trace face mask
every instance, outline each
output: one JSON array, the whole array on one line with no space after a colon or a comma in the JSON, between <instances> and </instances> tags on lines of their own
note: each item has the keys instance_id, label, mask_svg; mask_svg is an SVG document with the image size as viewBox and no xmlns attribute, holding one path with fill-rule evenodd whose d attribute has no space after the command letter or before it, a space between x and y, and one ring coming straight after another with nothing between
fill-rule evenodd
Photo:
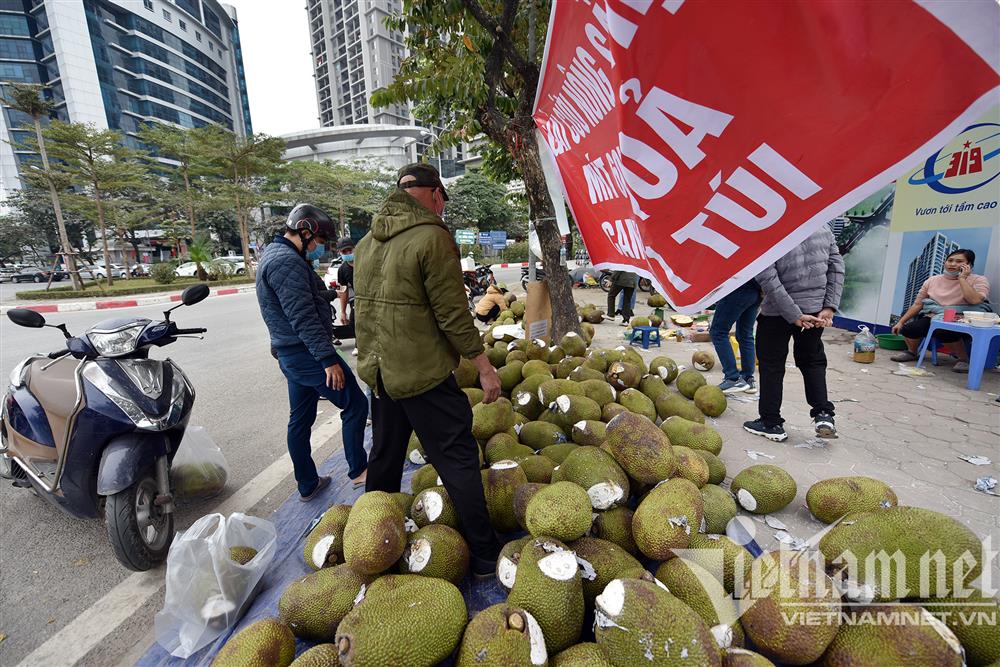
<instances>
[{"instance_id":1,"label":"face mask","mask_svg":"<svg viewBox=\"0 0 1000 667\"><path fill-rule=\"evenodd\" d=\"M952 278L956 278L960 275L961 271L952 271L944 270L944 275L949 277Z\"/></svg>"},{"instance_id":2,"label":"face mask","mask_svg":"<svg viewBox=\"0 0 1000 667\"><path fill-rule=\"evenodd\" d=\"M354 254L352 253L350 254L342 255L342 261L347 262L349 263L354 261Z\"/></svg>"},{"instance_id":3,"label":"face mask","mask_svg":"<svg viewBox=\"0 0 1000 667\"><path fill-rule=\"evenodd\" d=\"M310 261L315 261L320 259L325 253L325 248L323 245L317 244L316 248L306 253L306 258Z\"/></svg>"}]
</instances>

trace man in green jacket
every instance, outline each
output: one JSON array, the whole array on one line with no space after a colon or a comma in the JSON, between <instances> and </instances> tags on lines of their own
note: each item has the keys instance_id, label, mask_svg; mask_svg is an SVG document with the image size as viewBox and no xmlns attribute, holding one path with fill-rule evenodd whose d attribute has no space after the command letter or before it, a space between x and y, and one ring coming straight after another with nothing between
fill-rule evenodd
<instances>
[{"instance_id":1,"label":"man in green jacket","mask_svg":"<svg viewBox=\"0 0 1000 667\"><path fill-rule=\"evenodd\" d=\"M359 376L375 391L372 404L374 440L369 459L366 491L399 492L407 444L414 431L458 511L472 555L472 569L477 576L492 576L500 546L490 524L481 478L478 445L472 435L472 412L466 395L459 388L453 374L461 355L477 364L486 403L497 400L501 389L498 375L488 359L468 306L457 247L441 218L448 197L437 170L426 164L411 164L400 170L396 188L373 219L370 231L355 248L355 303Z\"/></svg>"}]
</instances>

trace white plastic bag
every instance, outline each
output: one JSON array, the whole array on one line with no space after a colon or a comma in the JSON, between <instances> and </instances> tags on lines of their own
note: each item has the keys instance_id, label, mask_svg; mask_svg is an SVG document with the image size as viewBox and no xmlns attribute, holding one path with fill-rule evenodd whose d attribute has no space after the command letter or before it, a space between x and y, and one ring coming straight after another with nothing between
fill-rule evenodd
<instances>
[{"instance_id":1,"label":"white plastic bag","mask_svg":"<svg viewBox=\"0 0 1000 667\"><path fill-rule=\"evenodd\" d=\"M272 522L236 512L228 517L215 513L200 518L187 530L177 535L170 548L167 561L165 606L155 617L156 641L174 657L187 658L211 642L240 618L255 596L262 578L273 559L276 547L276 532ZM258 552L244 565L232 560L230 550L234 547L251 547Z\"/></svg>"},{"instance_id":2,"label":"white plastic bag","mask_svg":"<svg viewBox=\"0 0 1000 667\"><path fill-rule=\"evenodd\" d=\"M184 437L172 462L171 473L171 481L174 492L179 498L209 498L221 493L225 486L228 475L228 466L224 455L202 426L187 427Z\"/></svg>"}]
</instances>

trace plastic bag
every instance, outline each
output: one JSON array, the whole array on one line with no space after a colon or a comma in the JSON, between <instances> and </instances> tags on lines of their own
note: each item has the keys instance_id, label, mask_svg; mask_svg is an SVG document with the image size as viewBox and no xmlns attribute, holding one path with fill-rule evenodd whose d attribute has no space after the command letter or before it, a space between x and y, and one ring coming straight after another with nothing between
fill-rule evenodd
<instances>
[{"instance_id":1,"label":"plastic bag","mask_svg":"<svg viewBox=\"0 0 1000 667\"><path fill-rule=\"evenodd\" d=\"M197 426L188 428L172 462L171 481L174 492L179 498L208 498L220 494L225 486L228 475L228 466L224 455L203 427Z\"/></svg>"},{"instance_id":2,"label":"plastic bag","mask_svg":"<svg viewBox=\"0 0 1000 667\"><path fill-rule=\"evenodd\" d=\"M854 344L853 361L861 363L870 363L874 362L877 342L874 336L868 328L862 325L858 327L861 331L854 337Z\"/></svg>"},{"instance_id":3,"label":"plastic bag","mask_svg":"<svg viewBox=\"0 0 1000 667\"><path fill-rule=\"evenodd\" d=\"M256 595L263 577L273 559L276 548L276 532L272 522L236 512L228 517L215 513L200 518L187 530L176 536L169 550L166 569L166 590L164 607L155 617L156 641L174 657L187 658L214 640L238 620ZM232 547L250 547L257 552L244 566L231 558Z\"/></svg>"}]
</instances>

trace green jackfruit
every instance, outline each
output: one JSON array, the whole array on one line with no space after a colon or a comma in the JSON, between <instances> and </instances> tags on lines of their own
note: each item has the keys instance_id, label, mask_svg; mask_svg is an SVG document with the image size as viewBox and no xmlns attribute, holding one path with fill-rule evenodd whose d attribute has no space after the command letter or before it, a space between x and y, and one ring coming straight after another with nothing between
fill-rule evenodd
<instances>
[{"instance_id":1,"label":"green jackfruit","mask_svg":"<svg viewBox=\"0 0 1000 667\"><path fill-rule=\"evenodd\" d=\"M230 548L230 559L235 562L241 565L245 565L251 561L257 554L257 549L246 546L235 546Z\"/></svg>"},{"instance_id":2,"label":"green jackfruit","mask_svg":"<svg viewBox=\"0 0 1000 667\"><path fill-rule=\"evenodd\" d=\"M596 334L596 329L590 321L581 322L581 335L588 346L592 344L593 339Z\"/></svg>"},{"instance_id":3,"label":"green jackfruit","mask_svg":"<svg viewBox=\"0 0 1000 667\"><path fill-rule=\"evenodd\" d=\"M510 302L510 309L515 318L519 320L519 319L523 318L525 310L525 304L517 301Z\"/></svg>"},{"instance_id":4,"label":"green jackfruit","mask_svg":"<svg viewBox=\"0 0 1000 667\"><path fill-rule=\"evenodd\" d=\"M548 358L547 361L550 365L557 365L559 361L567 357L567 354L560 346L550 347Z\"/></svg>"},{"instance_id":5,"label":"green jackfruit","mask_svg":"<svg viewBox=\"0 0 1000 667\"><path fill-rule=\"evenodd\" d=\"M667 385L660 376L651 373L644 376L641 380L639 385L639 389L651 402L656 400L660 396L669 392Z\"/></svg>"},{"instance_id":6,"label":"green jackfruit","mask_svg":"<svg viewBox=\"0 0 1000 667\"><path fill-rule=\"evenodd\" d=\"M683 418L700 424L704 424L705 416L697 407L693 402L686 399L679 394L673 393L661 395L655 402L656 409L659 417L664 420L674 416L678 416Z\"/></svg>"},{"instance_id":7,"label":"green jackfruit","mask_svg":"<svg viewBox=\"0 0 1000 667\"><path fill-rule=\"evenodd\" d=\"M522 380L522 371L525 364L516 360L505 365L496 371L501 383L501 387L504 392L510 393Z\"/></svg>"},{"instance_id":8,"label":"green jackfruit","mask_svg":"<svg viewBox=\"0 0 1000 667\"><path fill-rule=\"evenodd\" d=\"M573 425L571 436L573 442L579 445L589 445L596 446L602 444L606 437L606 423L596 420L583 420Z\"/></svg>"},{"instance_id":9,"label":"green jackfruit","mask_svg":"<svg viewBox=\"0 0 1000 667\"><path fill-rule=\"evenodd\" d=\"M633 328L633 329L637 327L646 327L650 326L650 321L648 317L644 316L635 316L631 318L629 325Z\"/></svg>"},{"instance_id":10,"label":"green jackfruit","mask_svg":"<svg viewBox=\"0 0 1000 667\"><path fill-rule=\"evenodd\" d=\"M531 393L538 397L538 390L543 383L553 379L551 374L536 373L536 374L527 376L514 390L511 394L516 394L522 392L526 392Z\"/></svg>"},{"instance_id":11,"label":"green jackfruit","mask_svg":"<svg viewBox=\"0 0 1000 667\"><path fill-rule=\"evenodd\" d=\"M417 574L427 577L437 577L457 584L464 579L468 571L470 556L469 548L461 534L455 528L441 524L431 524L423 527L408 536L408 543L399 562L399 571L404 574Z\"/></svg>"},{"instance_id":12,"label":"green jackfruit","mask_svg":"<svg viewBox=\"0 0 1000 667\"><path fill-rule=\"evenodd\" d=\"M409 462L418 465L423 465L427 463L427 458L426 453L414 431L410 436L409 441L407 446L406 457Z\"/></svg>"},{"instance_id":13,"label":"green jackfruit","mask_svg":"<svg viewBox=\"0 0 1000 667\"><path fill-rule=\"evenodd\" d=\"M510 665L540 666L547 664L547 653L541 628L531 614L524 610L501 602L483 610L471 620L465 630L456 660L456 667L506 667Z\"/></svg>"},{"instance_id":14,"label":"green jackfruit","mask_svg":"<svg viewBox=\"0 0 1000 667\"><path fill-rule=\"evenodd\" d=\"M692 399L698 388L708 385L702 374L692 369L686 369L678 374L676 381L676 385L679 392L687 399Z\"/></svg>"},{"instance_id":15,"label":"green jackfruit","mask_svg":"<svg viewBox=\"0 0 1000 667\"><path fill-rule=\"evenodd\" d=\"M395 500L387 493L379 491L371 491L361 495L351 508L344 531L344 560L357 574L372 575L385 571L399 559L406 545L406 536L404 524L404 517Z\"/></svg>"},{"instance_id":16,"label":"green jackfruit","mask_svg":"<svg viewBox=\"0 0 1000 667\"><path fill-rule=\"evenodd\" d=\"M595 510L605 510L615 505L625 504L629 497L629 484L628 477L612 456L597 446L581 446L571 452L559 466L559 478L575 484L584 490L590 499L590 503ZM551 535L560 539L558 535Z\"/></svg>"},{"instance_id":17,"label":"green jackfruit","mask_svg":"<svg viewBox=\"0 0 1000 667\"><path fill-rule=\"evenodd\" d=\"M406 665L416 667L432 667L448 657L458 645L467 622L467 609L461 593L452 583L439 578L410 575L387 575L376 580L367 590L364 598L343 620L338 628L336 642L340 651L340 660L347 667L382 667L388 665Z\"/></svg>"},{"instance_id":18,"label":"green jackfruit","mask_svg":"<svg viewBox=\"0 0 1000 667\"><path fill-rule=\"evenodd\" d=\"M461 357L458 366L454 372L455 378L459 388L474 387L478 381L479 377L479 373L475 364L469 358Z\"/></svg>"},{"instance_id":19,"label":"green jackfruit","mask_svg":"<svg viewBox=\"0 0 1000 667\"><path fill-rule=\"evenodd\" d=\"M527 530L535 537L548 536L563 541L571 541L582 537L591 526L591 501L586 491L577 485L565 480L547 485L537 491L526 505L525 522Z\"/></svg>"},{"instance_id":20,"label":"green jackfruit","mask_svg":"<svg viewBox=\"0 0 1000 667\"><path fill-rule=\"evenodd\" d=\"M673 450L667 438L649 419L630 412L623 412L612 419L606 430L606 439L603 447L608 450L619 464L631 478L644 483L655 483L668 478L673 473L675 466Z\"/></svg>"},{"instance_id":21,"label":"green jackfruit","mask_svg":"<svg viewBox=\"0 0 1000 667\"><path fill-rule=\"evenodd\" d=\"M602 512L597 513L592 525L591 533L594 537L611 542L633 555L638 555L639 551L632 534L633 510L623 506L618 506Z\"/></svg>"},{"instance_id":22,"label":"green jackfruit","mask_svg":"<svg viewBox=\"0 0 1000 667\"><path fill-rule=\"evenodd\" d=\"M459 525L458 514L447 492L443 486L435 486L423 491L415 497L410 510L409 515L418 527L422 527L432 524L439 524L458 529Z\"/></svg>"},{"instance_id":23,"label":"green jackfruit","mask_svg":"<svg viewBox=\"0 0 1000 667\"><path fill-rule=\"evenodd\" d=\"M774 663L758 653L742 648L736 647L732 647L723 650L723 667L774 667Z\"/></svg>"},{"instance_id":24,"label":"green jackfruit","mask_svg":"<svg viewBox=\"0 0 1000 667\"><path fill-rule=\"evenodd\" d=\"M508 357L509 353L505 346L502 342L499 342L487 349L487 356L491 363L495 368L499 368L505 365Z\"/></svg>"},{"instance_id":25,"label":"green jackfruit","mask_svg":"<svg viewBox=\"0 0 1000 667\"><path fill-rule=\"evenodd\" d=\"M710 629L698 615L680 600L656 584L641 579L614 579L596 599L595 624L595 640L616 665L680 665L721 666L720 654Z\"/></svg>"},{"instance_id":26,"label":"green jackfruit","mask_svg":"<svg viewBox=\"0 0 1000 667\"><path fill-rule=\"evenodd\" d=\"M529 361L523 365L522 373L525 378L535 374L552 374L547 360L534 359Z\"/></svg>"},{"instance_id":27,"label":"green jackfruit","mask_svg":"<svg viewBox=\"0 0 1000 667\"><path fill-rule=\"evenodd\" d=\"M498 582L508 591L512 588L516 578L517 566L520 560L523 547L530 541L534 539L531 535L514 540L508 542L502 547L497 559L497 565L496 574Z\"/></svg>"},{"instance_id":28,"label":"green jackfruit","mask_svg":"<svg viewBox=\"0 0 1000 667\"><path fill-rule=\"evenodd\" d=\"M606 423L610 423L616 416L624 412L629 412L624 406L614 402L603 405L602 410L602 415L601 420Z\"/></svg>"},{"instance_id":29,"label":"green jackfruit","mask_svg":"<svg viewBox=\"0 0 1000 667\"><path fill-rule=\"evenodd\" d=\"M684 446L697 450L705 450L717 456L722 448L722 437L715 429L698 422L689 420L677 415L665 417L660 426L661 430L668 436L672 445Z\"/></svg>"},{"instance_id":30,"label":"green jackfruit","mask_svg":"<svg viewBox=\"0 0 1000 667\"><path fill-rule=\"evenodd\" d=\"M508 597L508 603L526 610L536 619L543 632L547 650L551 653L556 653L576 643L581 634L585 610L581 578L575 554L556 540L547 537L534 539L523 545L513 586Z\"/></svg>"},{"instance_id":31,"label":"green jackfruit","mask_svg":"<svg viewBox=\"0 0 1000 667\"><path fill-rule=\"evenodd\" d=\"M673 550L686 548L690 544L691 535L697 533L703 516L703 500L698 488L691 482L682 478L673 478L657 486L647 494L635 510L632 527L635 541L641 552L648 557L657 560L667 560L673 556Z\"/></svg>"},{"instance_id":32,"label":"green jackfruit","mask_svg":"<svg viewBox=\"0 0 1000 667\"><path fill-rule=\"evenodd\" d=\"M845 610L849 620L840 629L817 664L823 667L881 667L887 665L911 666L959 667L965 664L957 638L944 624L921 607L870 606ZM898 623L878 623L879 614L907 619Z\"/></svg>"},{"instance_id":33,"label":"green jackfruit","mask_svg":"<svg viewBox=\"0 0 1000 667\"><path fill-rule=\"evenodd\" d=\"M359 593L375 579L357 574L344 563L312 573L290 583L280 597L278 607L280 620L288 625L296 636L310 641L325 642L334 641L338 624L350 612Z\"/></svg>"},{"instance_id":34,"label":"green jackfruit","mask_svg":"<svg viewBox=\"0 0 1000 667\"><path fill-rule=\"evenodd\" d=\"M539 450L539 454L547 458L553 462L555 466L560 465L571 452L578 448L578 445L571 443L560 443L547 446Z\"/></svg>"},{"instance_id":35,"label":"green jackfruit","mask_svg":"<svg viewBox=\"0 0 1000 667\"><path fill-rule=\"evenodd\" d=\"M422 466L416 470L411 478L411 491L413 495L418 494L425 489L439 485L438 481L439 477L437 471L433 466L428 464Z\"/></svg>"},{"instance_id":36,"label":"green jackfruit","mask_svg":"<svg viewBox=\"0 0 1000 667\"><path fill-rule=\"evenodd\" d=\"M696 451L686 447L678 446L674 446L673 450L675 457L675 461L676 469L674 475L676 477L682 477L692 482L699 488L703 487L708 483L709 475L709 470L708 465L702 457L698 455Z\"/></svg>"},{"instance_id":37,"label":"green jackfruit","mask_svg":"<svg viewBox=\"0 0 1000 667\"><path fill-rule=\"evenodd\" d=\"M793 501L797 492L797 487L793 478L784 470L774 465L758 464L744 469L735 476L731 485L731 489L741 507L754 514L769 514L783 509Z\"/></svg>"},{"instance_id":38,"label":"green jackfruit","mask_svg":"<svg viewBox=\"0 0 1000 667\"><path fill-rule=\"evenodd\" d=\"M708 451L699 449L695 449L696 453L704 459L709 469L709 484L719 484L725 479L727 472L724 462L717 456Z\"/></svg>"},{"instance_id":39,"label":"green jackfruit","mask_svg":"<svg viewBox=\"0 0 1000 667\"><path fill-rule=\"evenodd\" d=\"M343 534L351 509L350 505L334 505L323 514L317 524L308 534L305 541L303 556L306 563L311 569L316 570L343 562Z\"/></svg>"},{"instance_id":40,"label":"green jackfruit","mask_svg":"<svg viewBox=\"0 0 1000 667\"><path fill-rule=\"evenodd\" d=\"M705 532L713 534L725 534L728 523L738 514L738 507L731 494L726 490L714 484L706 484L701 489L704 506Z\"/></svg>"},{"instance_id":41,"label":"green jackfruit","mask_svg":"<svg viewBox=\"0 0 1000 667\"><path fill-rule=\"evenodd\" d=\"M607 382L617 391L622 391L629 388L634 388L638 387L642 377L641 372L638 366L622 361L618 361L609 365L606 375Z\"/></svg>"},{"instance_id":42,"label":"green jackfruit","mask_svg":"<svg viewBox=\"0 0 1000 667\"><path fill-rule=\"evenodd\" d=\"M524 350L529 360L537 360L546 361L549 353L548 345L542 339L534 339L527 344Z\"/></svg>"},{"instance_id":43,"label":"green jackfruit","mask_svg":"<svg viewBox=\"0 0 1000 667\"><path fill-rule=\"evenodd\" d=\"M806 503L813 515L822 522L830 524L850 513L881 510L896 506L898 502L897 496L886 483L873 478L857 476L827 479L816 483L809 488L806 495Z\"/></svg>"},{"instance_id":44,"label":"green jackfruit","mask_svg":"<svg viewBox=\"0 0 1000 667\"><path fill-rule=\"evenodd\" d=\"M527 530L526 515L527 505L537 492L548 485L547 483L528 482L519 486L514 492L513 501L513 510L517 523L522 529Z\"/></svg>"},{"instance_id":45,"label":"green jackfruit","mask_svg":"<svg viewBox=\"0 0 1000 667\"><path fill-rule=\"evenodd\" d=\"M530 421L537 420L545 408L541 403L536 392L532 392L519 389L515 389L511 396L512 404L516 414L520 414L525 417Z\"/></svg>"},{"instance_id":46,"label":"green jackfruit","mask_svg":"<svg viewBox=\"0 0 1000 667\"><path fill-rule=\"evenodd\" d=\"M556 398L550 409L564 432L571 432L574 424L583 420L600 420L601 414L601 407L594 401L584 396L572 395L563 395Z\"/></svg>"},{"instance_id":47,"label":"green jackfruit","mask_svg":"<svg viewBox=\"0 0 1000 667\"><path fill-rule=\"evenodd\" d=\"M584 561L581 574L585 601L588 607L592 608L595 599L611 581L617 578L629 578L636 577L644 571L642 564L633 556L616 544L602 539L590 537L582 537L566 545L575 552L578 559Z\"/></svg>"},{"instance_id":48,"label":"green jackfruit","mask_svg":"<svg viewBox=\"0 0 1000 667\"><path fill-rule=\"evenodd\" d=\"M654 308L664 308L667 304L665 297L661 294L657 293L653 293L648 297L647 301L647 305Z\"/></svg>"},{"instance_id":49,"label":"green jackfruit","mask_svg":"<svg viewBox=\"0 0 1000 667\"><path fill-rule=\"evenodd\" d=\"M541 384L538 391L540 400L543 405L547 407L560 396L565 395L582 395L579 384L570 380L563 380L558 379L547 381Z\"/></svg>"},{"instance_id":50,"label":"green jackfruit","mask_svg":"<svg viewBox=\"0 0 1000 667\"><path fill-rule=\"evenodd\" d=\"M621 360L636 366L639 370L639 377L646 375L648 371L648 367L645 361L635 348L631 346L621 346L615 350L621 354Z\"/></svg>"},{"instance_id":51,"label":"green jackfruit","mask_svg":"<svg viewBox=\"0 0 1000 667\"><path fill-rule=\"evenodd\" d=\"M714 385L706 385L698 388L695 392L693 399L696 406L704 415L711 417L718 417L727 409L727 399L725 395L719 387Z\"/></svg>"},{"instance_id":52,"label":"green jackfruit","mask_svg":"<svg viewBox=\"0 0 1000 667\"><path fill-rule=\"evenodd\" d=\"M650 363L650 372L660 376L666 384L673 383L678 374L678 367L675 361L668 357L662 356L657 356Z\"/></svg>"},{"instance_id":53,"label":"green jackfruit","mask_svg":"<svg viewBox=\"0 0 1000 667\"><path fill-rule=\"evenodd\" d=\"M339 654L339 650L335 644L329 643L316 645L302 653L292 662L290 667L340 667Z\"/></svg>"},{"instance_id":54,"label":"green jackfruit","mask_svg":"<svg viewBox=\"0 0 1000 667\"><path fill-rule=\"evenodd\" d=\"M581 382L589 380L594 380L604 382L605 375L593 369L581 365L575 369L569 374L568 379L577 382Z\"/></svg>"},{"instance_id":55,"label":"green jackfruit","mask_svg":"<svg viewBox=\"0 0 1000 667\"><path fill-rule=\"evenodd\" d=\"M626 389L618 395L617 402L631 412L639 414L646 417L651 421L656 422L657 414L653 401L643 393L637 389Z\"/></svg>"},{"instance_id":56,"label":"green jackfruit","mask_svg":"<svg viewBox=\"0 0 1000 667\"><path fill-rule=\"evenodd\" d=\"M554 444L558 444L567 442L567 437L565 432L557 425L545 422L537 421L533 421L524 425L519 433L519 437L522 443L537 451Z\"/></svg>"},{"instance_id":57,"label":"green jackfruit","mask_svg":"<svg viewBox=\"0 0 1000 667\"><path fill-rule=\"evenodd\" d=\"M1000 603L997 598L988 596L978 589L973 589L972 594L967 596L935 599L923 601L923 606L931 613L939 616L957 638L965 650L967 664L971 667L985 667L1000 662L1000 624L996 619L1000 618Z\"/></svg>"},{"instance_id":58,"label":"green jackfruit","mask_svg":"<svg viewBox=\"0 0 1000 667\"><path fill-rule=\"evenodd\" d=\"M579 388L582 394L595 401L603 408L608 404L614 402L617 396L616 391L602 377L600 380L585 380L579 383Z\"/></svg>"},{"instance_id":59,"label":"green jackfruit","mask_svg":"<svg viewBox=\"0 0 1000 667\"><path fill-rule=\"evenodd\" d=\"M909 597L946 597L950 595L954 573L961 572L966 585L980 576L982 565L982 546L976 534L954 518L927 509L911 507L891 507L881 511L851 514L825 534L818 545L828 564L845 554L854 556L857 572L847 572L847 578L871 587L877 601ZM880 552L893 555L901 553L904 560L877 557ZM929 568L915 567L911 563L920 563L922 558L928 559ZM961 564L970 554L973 561ZM926 584L921 585L922 575L927 577Z\"/></svg>"},{"instance_id":60,"label":"green jackfruit","mask_svg":"<svg viewBox=\"0 0 1000 667\"><path fill-rule=\"evenodd\" d=\"M397 492L390 494L393 498L400 510L404 515L404 517L408 517L410 509L413 503L414 497L415 495L403 492Z\"/></svg>"},{"instance_id":61,"label":"green jackfruit","mask_svg":"<svg viewBox=\"0 0 1000 667\"><path fill-rule=\"evenodd\" d=\"M725 590L729 593L735 593L743 590L743 584L750 571L753 560L752 554L743 547L737 544L725 535L708 535L700 533L691 534L691 538L683 557L698 564L712 572L717 572L719 562L723 563L722 581Z\"/></svg>"},{"instance_id":62,"label":"green jackfruit","mask_svg":"<svg viewBox=\"0 0 1000 667\"><path fill-rule=\"evenodd\" d=\"M513 426L513 407L509 400L501 397L491 404L481 403L473 407L473 419L472 434L478 440L484 442L495 434L510 430Z\"/></svg>"},{"instance_id":63,"label":"green jackfruit","mask_svg":"<svg viewBox=\"0 0 1000 667\"><path fill-rule=\"evenodd\" d=\"M680 557L671 559L661 564L656 572L656 578L664 584L670 592L694 610L710 628L721 625L733 628L739 625L739 611L737 603L730 594L726 592L722 584L716 576L698 564Z\"/></svg>"},{"instance_id":64,"label":"green jackfruit","mask_svg":"<svg viewBox=\"0 0 1000 667\"><path fill-rule=\"evenodd\" d=\"M211 462L206 461L202 462L173 465L170 472L170 481L174 492L178 497L187 498L208 498L221 493L225 486L228 474L226 468Z\"/></svg>"},{"instance_id":65,"label":"green jackfruit","mask_svg":"<svg viewBox=\"0 0 1000 667\"><path fill-rule=\"evenodd\" d=\"M583 365L586 360L580 356L568 356L558 362L555 376L560 379L567 379L572 372L577 368Z\"/></svg>"},{"instance_id":66,"label":"green jackfruit","mask_svg":"<svg viewBox=\"0 0 1000 667\"><path fill-rule=\"evenodd\" d=\"M534 449L525 445L520 444L515 438L508 433L501 433L493 436L487 441L485 449L485 460L490 465L505 460L519 461L527 457L534 455Z\"/></svg>"},{"instance_id":67,"label":"green jackfruit","mask_svg":"<svg viewBox=\"0 0 1000 667\"><path fill-rule=\"evenodd\" d=\"M539 455L531 455L519 460L518 463L524 471L529 482L538 483L550 483L552 474L555 464L549 458Z\"/></svg>"},{"instance_id":68,"label":"green jackfruit","mask_svg":"<svg viewBox=\"0 0 1000 667\"><path fill-rule=\"evenodd\" d=\"M524 472L516 462L510 461L501 461L482 471L482 477L487 506L492 526L499 532L511 532L519 529L513 509L513 500L514 492L519 485L527 483L527 478Z\"/></svg>"},{"instance_id":69,"label":"green jackfruit","mask_svg":"<svg viewBox=\"0 0 1000 667\"><path fill-rule=\"evenodd\" d=\"M594 643L580 643L566 649L555 656L550 663L550 667L616 667L608 659L598 644Z\"/></svg>"},{"instance_id":70,"label":"green jackfruit","mask_svg":"<svg viewBox=\"0 0 1000 667\"><path fill-rule=\"evenodd\" d=\"M508 352L516 350L523 352L526 354L528 349L529 341L520 337L515 339L511 340L507 343L507 348Z\"/></svg>"},{"instance_id":71,"label":"green jackfruit","mask_svg":"<svg viewBox=\"0 0 1000 667\"><path fill-rule=\"evenodd\" d=\"M527 355L521 350L515 350L508 352L503 363L500 365L502 366L510 364L514 362L526 363L528 360Z\"/></svg>"},{"instance_id":72,"label":"green jackfruit","mask_svg":"<svg viewBox=\"0 0 1000 667\"><path fill-rule=\"evenodd\" d=\"M710 353L706 351L697 351L693 353L692 360L692 366L697 370L706 372L712 369L715 364L715 357Z\"/></svg>"},{"instance_id":73,"label":"green jackfruit","mask_svg":"<svg viewBox=\"0 0 1000 667\"><path fill-rule=\"evenodd\" d=\"M560 341L559 346L570 356L583 357L586 353L587 345L583 338L578 334L574 332L568 332Z\"/></svg>"},{"instance_id":74,"label":"green jackfruit","mask_svg":"<svg viewBox=\"0 0 1000 667\"><path fill-rule=\"evenodd\" d=\"M590 353L584 361L584 365L595 370L602 373L602 374L607 372L607 368L610 362L602 355L600 351L595 351Z\"/></svg>"},{"instance_id":75,"label":"green jackfruit","mask_svg":"<svg viewBox=\"0 0 1000 667\"><path fill-rule=\"evenodd\" d=\"M225 644L212 661L211 667L286 667L291 664L295 656L295 636L286 624L275 618L268 618L253 623L231 637Z\"/></svg>"}]
</instances>

